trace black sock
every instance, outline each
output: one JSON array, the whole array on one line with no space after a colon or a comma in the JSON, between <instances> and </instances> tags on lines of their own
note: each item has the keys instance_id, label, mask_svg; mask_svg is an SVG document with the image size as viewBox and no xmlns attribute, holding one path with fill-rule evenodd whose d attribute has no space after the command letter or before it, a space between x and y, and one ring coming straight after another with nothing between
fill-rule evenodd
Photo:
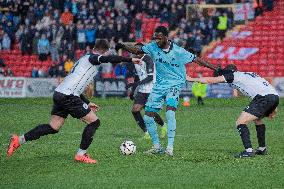
<instances>
[{"instance_id":1,"label":"black sock","mask_svg":"<svg viewBox=\"0 0 284 189\"><path fill-rule=\"evenodd\" d=\"M264 147L266 146L265 141L265 133L266 129L265 124L260 124L262 125L256 125L256 129L258 141L259 147Z\"/></svg>"},{"instance_id":2,"label":"black sock","mask_svg":"<svg viewBox=\"0 0 284 189\"><path fill-rule=\"evenodd\" d=\"M141 111L136 111L138 112L132 112L134 118L136 122L139 126L144 132L147 132L147 129L142 116L140 112Z\"/></svg>"},{"instance_id":3,"label":"black sock","mask_svg":"<svg viewBox=\"0 0 284 189\"><path fill-rule=\"evenodd\" d=\"M59 132L55 130L48 124L41 124L43 125L39 125L26 133L24 135L26 141L30 141L38 139L42 136L50 134L54 134Z\"/></svg>"},{"instance_id":4,"label":"black sock","mask_svg":"<svg viewBox=\"0 0 284 189\"><path fill-rule=\"evenodd\" d=\"M155 122L162 126L164 125L164 121L163 120L160 116L159 114L156 114L154 118Z\"/></svg>"},{"instance_id":5,"label":"black sock","mask_svg":"<svg viewBox=\"0 0 284 189\"><path fill-rule=\"evenodd\" d=\"M93 140L93 137L96 131L100 125L100 121L98 118L96 121L91 123L86 126L82 134L81 144L80 145L80 149L85 150L89 147Z\"/></svg>"},{"instance_id":6,"label":"black sock","mask_svg":"<svg viewBox=\"0 0 284 189\"><path fill-rule=\"evenodd\" d=\"M245 149L252 148L251 142L250 139L250 133L248 128L247 125L243 124L241 124L237 126L237 128L241 137L243 144L245 148Z\"/></svg>"}]
</instances>

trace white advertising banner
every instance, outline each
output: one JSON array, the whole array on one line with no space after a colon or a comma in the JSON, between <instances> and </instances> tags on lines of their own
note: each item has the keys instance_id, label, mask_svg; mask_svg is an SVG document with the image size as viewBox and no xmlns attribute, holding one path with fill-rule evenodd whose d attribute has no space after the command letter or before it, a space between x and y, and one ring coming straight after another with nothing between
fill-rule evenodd
<instances>
[{"instance_id":1,"label":"white advertising banner","mask_svg":"<svg viewBox=\"0 0 284 189\"><path fill-rule=\"evenodd\" d=\"M25 92L26 82L26 78L20 77L0 77L0 98L8 98L6 97L13 98L24 97L26 96Z\"/></svg>"},{"instance_id":2,"label":"white advertising banner","mask_svg":"<svg viewBox=\"0 0 284 189\"><path fill-rule=\"evenodd\" d=\"M55 78L35 78L13 77L0 77L0 98L10 98L31 97L50 97L52 96L55 89L59 84L59 80Z\"/></svg>"},{"instance_id":3,"label":"white advertising banner","mask_svg":"<svg viewBox=\"0 0 284 189\"><path fill-rule=\"evenodd\" d=\"M277 91L280 97L284 97L284 77L277 77L273 79L273 83L272 83L275 88Z\"/></svg>"},{"instance_id":4,"label":"white advertising banner","mask_svg":"<svg viewBox=\"0 0 284 189\"><path fill-rule=\"evenodd\" d=\"M59 80L55 78L27 78L26 87L26 96L29 97L51 97L53 94L55 89L59 84Z\"/></svg>"}]
</instances>

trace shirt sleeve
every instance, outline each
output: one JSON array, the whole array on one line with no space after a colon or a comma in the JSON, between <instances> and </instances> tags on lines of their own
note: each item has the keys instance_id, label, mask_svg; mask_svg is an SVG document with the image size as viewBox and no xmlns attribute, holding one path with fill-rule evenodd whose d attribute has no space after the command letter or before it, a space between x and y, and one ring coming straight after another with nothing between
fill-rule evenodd
<instances>
[{"instance_id":1,"label":"shirt sleeve","mask_svg":"<svg viewBox=\"0 0 284 189\"><path fill-rule=\"evenodd\" d=\"M183 65L184 64L191 63L195 60L196 56L196 55L192 53L187 51L184 49L183 49L179 55L179 58Z\"/></svg>"},{"instance_id":2,"label":"shirt sleeve","mask_svg":"<svg viewBox=\"0 0 284 189\"><path fill-rule=\"evenodd\" d=\"M224 76L226 82L228 83L232 83L234 80L234 74L232 73L227 73L222 75Z\"/></svg>"},{"instance_id":3,"label":"shirt sleeve","mask_svg":"<svg viewBox=\"0 0 284 189\"><path fill-rule=\"evenodd\" d=\"M141 50L146 54L151 54L153 49L153 42L149 43L141 47Z\"/></svg>"},{"instance_id":4,"label":"shirt sleeve","mask_svg":"<svg viewBox=\"0 0 284 189\"><path fill-rule=\"evenodd\" d=\"M147 75L153 75L154 71L154 64L150 56L149 55L145 55L142 59L146 64L146 67Z\"/></svg>"}]
</instances>

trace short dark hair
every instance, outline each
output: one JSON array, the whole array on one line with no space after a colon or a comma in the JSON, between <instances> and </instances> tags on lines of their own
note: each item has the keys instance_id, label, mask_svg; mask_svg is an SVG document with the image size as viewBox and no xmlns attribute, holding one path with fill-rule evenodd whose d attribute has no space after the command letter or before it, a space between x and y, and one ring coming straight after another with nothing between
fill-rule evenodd
<instances>
[{"instance_id":1,"label":"short dark hair","mask_svg":"<svg viewBox=\"0 0 284 189\"><path fill-rule=\"evenodd\" d=\"M238 70L235 64L229 64L223 69L225 70L229 70L233 72L238 71Z\"/></svg>"},{"instance_id":2,"label":"short dark hair","mask_svg":"<svg viewBox=\"0 0 284 189\"><path fill-rule=\"evenodd\" d=\"M108 50L109 48L109 42L105 39L97 39L94 47L95 49L104 50Z\"/></svg>"},{"instance_id":3,"label":"short dark hair","mask_svg":"<svg viewBox=\"0 0 284 189\"><path fill-rule=\"evenodd\" d=\"M165 26L159 26L155 29L155 33L161 33L165 36L168 36L169 31L168 30Z\"/></svg>"}]
</instances>

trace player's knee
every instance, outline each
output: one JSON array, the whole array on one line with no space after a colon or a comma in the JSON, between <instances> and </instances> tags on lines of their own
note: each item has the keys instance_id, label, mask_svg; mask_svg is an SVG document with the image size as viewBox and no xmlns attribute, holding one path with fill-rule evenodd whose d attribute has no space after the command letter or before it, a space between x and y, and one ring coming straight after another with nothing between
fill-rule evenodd
<instances>
[{"instance_id":1,"label":"player's knee","mask_svg":"<svg viewBox=\"0 0 284 189\"><path fill-rule=\"evenodd\" d=\"M55 134L58 133L61 127L61 124L60 126L51 124L47 124L49 125L51 134Z\"/></svg>"},{"instance_id":2,"label":"player's knee","mask_svg":"<svg viewBox=\"0 0 284 189\"><path fill-rule=\"evenodd\" d=\"M97 130L100 126L100 121L98 118L96 121L92 122L86 126L89 127L93 130Z\"/></svg>"}]
</instances>

